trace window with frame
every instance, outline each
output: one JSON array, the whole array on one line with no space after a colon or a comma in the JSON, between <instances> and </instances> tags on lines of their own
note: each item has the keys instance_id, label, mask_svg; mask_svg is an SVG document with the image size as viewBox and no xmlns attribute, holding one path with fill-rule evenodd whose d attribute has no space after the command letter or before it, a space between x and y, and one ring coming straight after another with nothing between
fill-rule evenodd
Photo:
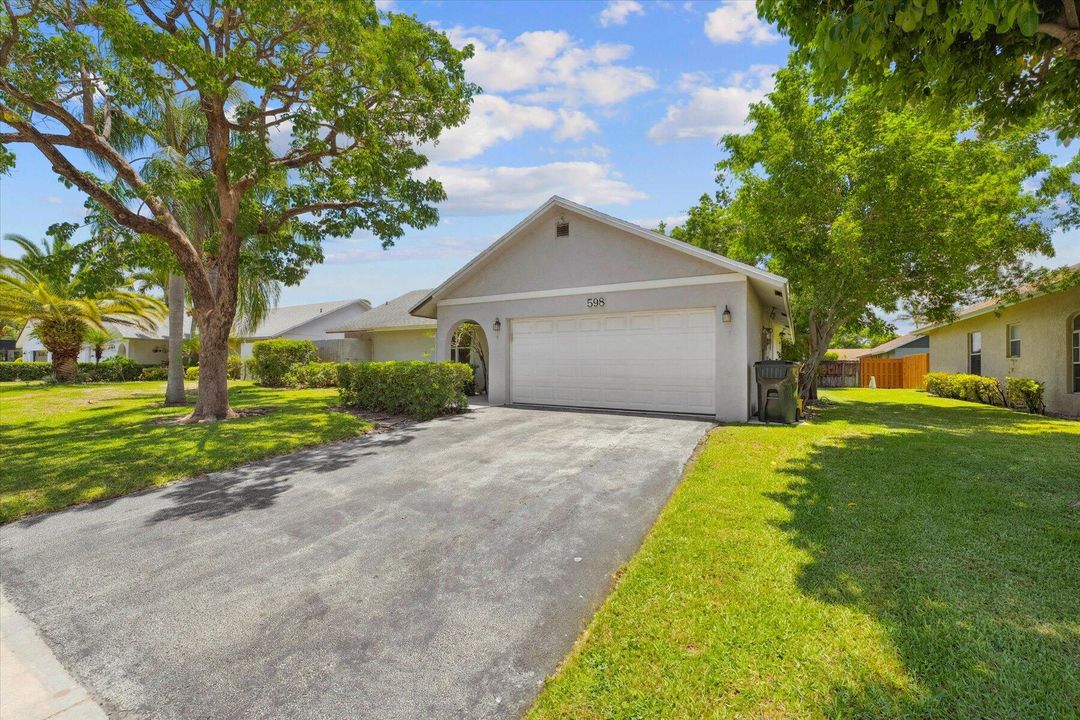
<instances>
[{"instance_id":1,"label":"window with frame","mask_svg":"<svg viewBox=\"0 0 1080 720\"><path fill-rule=\"evenodd\" d=\"M1071 385L1073 393L1080 393L1080 314L1078 314L1072 319L1071 334L1071 361L1072 381Z\"/></svg>"},{"instance_id":2,"label":"window with frame","mask_svg":"<svg viewBox=\"0 0 1080 720\"><path fill-rule=\"evenodd\" d=\"M982 349L981 336L981 332L973 332L968 334L969 357L968 372L974 375L981 375L981 355Z\"/></svg>"},{"instance_id":3,"label":"window with frame","mask_svg":"<svg viewBox=\"0 0 1080 720\"><path fill-rule=\"evenodd\" d=\"M1007 345L1006 349L1008 358L1017 358L1021 356L1021 326L1016 324L1011 324L1006 326L1007 340Z\"/></svg>"}]
</instances>

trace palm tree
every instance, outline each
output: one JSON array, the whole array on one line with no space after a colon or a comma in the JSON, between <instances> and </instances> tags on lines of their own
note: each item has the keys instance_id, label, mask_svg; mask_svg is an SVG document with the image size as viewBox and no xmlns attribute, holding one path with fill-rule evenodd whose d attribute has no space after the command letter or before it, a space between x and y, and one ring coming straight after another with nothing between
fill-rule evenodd
<instances>
[{"instance_id":1,"label":"palm tree","mask_svg":"<svg viewBox=\"0 0 1080 720\"><path fill-rule=\"evenodd\" d=\"M33 333L51 354L54 374L59 382L73 382L76 376L78 355L89 330L108 331L107 324L152 329L165 315L165 306L156 299L137 292L118 288L89 292L85 267L74 263L73 247L60 238L40 248L22 236L9 235L4 238L22 247L26 255L21 261L0 256L0 314L13 321L33 324Z\"/></svg>"}]
</instances>

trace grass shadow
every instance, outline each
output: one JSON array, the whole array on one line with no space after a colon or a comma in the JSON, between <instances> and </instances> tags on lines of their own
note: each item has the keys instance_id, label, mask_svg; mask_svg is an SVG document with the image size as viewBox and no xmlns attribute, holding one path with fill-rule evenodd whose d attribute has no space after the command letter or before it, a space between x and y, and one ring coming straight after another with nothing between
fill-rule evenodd
<instances>
[{"instance_id":1,"label":"grass shadow","mask_svg":"<svg viewBox=\"0 0 1080 720\"><path fill-rule=\"evenodd\" d=\"M811 597L866 613L884 628L914 683L910 692L898 693L888 686L836 687L831 707L822 709L825 717L1058 718L1080 715L1080 470L1080 435L1066 422L958 402L950 406L842 400L842 412L824 411L816 424L835 424L837 429L780 469L791 478L786 491L769 495L790 510L790 519L778 524L790 542L811 557L798 574L798 588Z\"/></svg>"}]
</instances>

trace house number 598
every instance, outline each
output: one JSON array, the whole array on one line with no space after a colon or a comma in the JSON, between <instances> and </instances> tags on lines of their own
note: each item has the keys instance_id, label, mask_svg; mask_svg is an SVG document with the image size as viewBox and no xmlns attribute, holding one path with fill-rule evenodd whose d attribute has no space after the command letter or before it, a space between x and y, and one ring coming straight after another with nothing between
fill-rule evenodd
<instances>
[{"instance_id":1,"label":"house number 598","mask_svg":"<svg viewBox=\"0 0 1080 720\"><path fill-rule=\"evenodd\" d=\"M587 308L599 308L605 306L605 297L591 297L586 299L586 304Z\"/></svg>"}]
</instances>

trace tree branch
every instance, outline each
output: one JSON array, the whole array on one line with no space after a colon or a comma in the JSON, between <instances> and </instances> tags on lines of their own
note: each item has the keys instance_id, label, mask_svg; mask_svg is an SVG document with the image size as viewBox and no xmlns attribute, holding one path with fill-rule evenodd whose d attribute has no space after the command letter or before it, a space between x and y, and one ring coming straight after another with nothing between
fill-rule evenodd
<instances>
[{"instance_id":1,"label":"tree branch","mask_svg":"<svg viewBox=\"0 0 1080 720\"><path fill-rule=\"evenodd\" d=\"M271 225L259 227L264 231L275 231L292 218L306 213L330 210L346 210L354 208L369 206L371 203L365 200L358 200L354 201L332 202L318 202L294 207L282 212Z\"/></svg>"}]
</instances>

